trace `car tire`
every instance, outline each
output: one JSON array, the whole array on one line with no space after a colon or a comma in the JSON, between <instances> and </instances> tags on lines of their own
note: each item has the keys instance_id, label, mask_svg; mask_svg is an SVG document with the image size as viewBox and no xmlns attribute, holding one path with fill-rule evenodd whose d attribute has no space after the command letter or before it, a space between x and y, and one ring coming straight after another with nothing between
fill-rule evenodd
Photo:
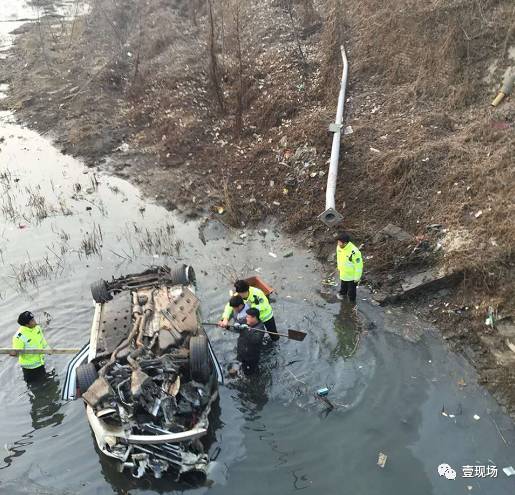
<instances>
[{"instance_id":1,"label":"car tire","mask_svg":"<svg viewBox=\"0 0 515 495\"><path fill-rule=\"evenodd\" d=\"M189 265L182 264L172 268L170 271L169 278L170 283L174 285L195 285L196 281L196 276L193 268Z\"/></svg>"},{"instance_id":2,"label":"car tire","mask_svg":"<svg viewBox=\"0 0 515 495\"><path fill-rule=\"evenodd\" d=\"M112 296L109 291L107 284L104 280L99 280L91 284L91 293L95 303L104 303L112 299Z\"/></svg>"},{"instance_id":3,"label":"car tire","mask_svg":"<svg viewBox=\"0 0 515 495\"><path fill-rule=\"evenodd\" d=\"M208 382L211 374L211 363L209 355L207 336L203 335L198 335L190 338L189 347L190 374L193 380L204 384Z\"/></svg>"},{"instance_id":4,"label":"car tire","mask_svg":"<svg viewBox=\"0 0 515 495\"><path fill-rule=\"evenodd\" d=\"M84 363L79 366L76 371L76 385L81 395L85 393L89 388L96 380L98 378L98 374L94 364L92 363Z\"/></svg>"}]
</instances>

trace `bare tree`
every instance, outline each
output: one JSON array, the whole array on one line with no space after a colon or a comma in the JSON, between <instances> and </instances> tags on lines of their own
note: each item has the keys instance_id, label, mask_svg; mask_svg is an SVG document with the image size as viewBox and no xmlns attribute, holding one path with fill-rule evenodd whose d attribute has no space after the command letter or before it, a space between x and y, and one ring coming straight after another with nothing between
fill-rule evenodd
<instances>
[{"instance_id":1,"label":"bare tree","mask_svg":"<svg viewBox=\"0 0 515 495\"><path fill-rule=\"evenodd\" d=\"M235 129L238 136L241 135L243 124L243 109L244 87L243 60L241 41L241 11L239 2L236 2L235 6L234 15L235 34L236 42L236 52L238 68L238 78L237 101L235 124Z\"/></svg>"},{"instance_id":2,"label":"bare tree","mask_svg":"<svg viewBox=\"0 0 515 495\"><path fill-rule=\"evenodd\" d=\"M208 46L210 65L209 63L211 81L216 94L220 110L223 114L225 111L224 99L219 67L218 67L215 33L215 23L213 11L213 5L212 0L208 0L209 34Z\"/></svg>"},{"instance_id":3,"label":"bare tree","mask_svg":"<svg viewBox=\"0 0 515 495\"><path fill-rule=\"evenodd\" d=\"M299 29L296 25L294 15L294 9L292 0L285 0L285 7L287 11L290 21L292 30L295 40L300 61L301 61L302 71L306 72L308 64L304 53L302 47L299 35Z\"/></svg>"}]
</instances>

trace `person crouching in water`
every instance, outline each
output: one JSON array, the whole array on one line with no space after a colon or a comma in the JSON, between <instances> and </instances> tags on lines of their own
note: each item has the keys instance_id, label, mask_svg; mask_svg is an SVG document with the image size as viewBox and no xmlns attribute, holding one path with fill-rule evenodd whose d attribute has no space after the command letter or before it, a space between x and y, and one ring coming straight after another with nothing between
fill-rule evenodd
<instances>
[{"instance_id":1,"label":"person crouching in water","mask_svg":"<svg viewBox=\"0 0 515 495\"><path fill-rule=\"evenodd\" d=\"M243 300L245 304L258 310L260 320L264 325L272 341L280 339L278 334L272 308L267 297L261 289L251 286L244 280L237 280L234 285L235 291ZM233 314L233 309L228 303L224 309L222 317L218 325L221 327L227 328L230 319Z\"/></svg>"},{"instance_id":2,"label":"person crouching in water","mask_svg":"<svg viewBox=\"0 0 515 495\"><path fill-rule=\"evenodd\" d=\"M229 305L232 309L232 313L231 317L235 323L233 324L238 324L242 325L246 324L246 318L248 309L250 309L250 305L247 303L245 303L242 297L237 295L231 297L229 301Z\"/></svg>"},{"instance_id":3,"label":"person crouching in water","mask_svg":"<svg viewBox=\"0 0 515 495\"><path fill-rule=\"evenodd\" d=\"M241 362L244 374L252 374L257 370L259 362L264 334L266 327L260 320L259 314L259 310L255 308L248 308L246 316L246 325L235 325L233 329L239 330L239 334L237 344L237 359Z\"/></svg>"}]
</instances>

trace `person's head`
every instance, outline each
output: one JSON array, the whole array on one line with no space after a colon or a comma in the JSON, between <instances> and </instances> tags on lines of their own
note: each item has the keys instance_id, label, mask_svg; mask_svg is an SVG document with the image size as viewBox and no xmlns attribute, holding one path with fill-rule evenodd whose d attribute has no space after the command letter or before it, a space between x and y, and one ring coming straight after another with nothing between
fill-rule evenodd
<instances>
[{"instance_id":1,"label":"person's head","mask_svg":"<svg viewBox=\"0 0 515 495\"><path fill-rule=\"evenodd\" d=\"M243 298L247 298L249 294L249 284L244 280L237 280L234 285L236 293Z\"/></svg>"},{"instance_id":2,"label":"person's head","mask_svg":"<svg viewBox=\"0 0 515 495\"><path fill-rule=\"evenodd\" d=\"M235 313L239 313L243 308L244 307L244 303L243 298L239 295L235 295L230 298L229 303L230 307L234 310Z\"/></svg>"},{"instance_id":3,"label":"person's head","mask_svg":"<svg viewBox=\"0 0 515 495\"><path fill-rule=\"evenodd\" d=\"M246 319L247 325L251 326L252 327L256 325L260 322L259 311L255 308L249 308L247 311Z\"/></svg>"},{"instance_id":4,"label":"person's head","mask_svg":"<svg viewBox=\"0 0 515 495\"><path fill-rule=\"evenodd\" d=\"M23 311L19 316L17 321L19 325L24 326L31 328L35 327L37 325L34 314L29 311Z\"/></svg>"},{"instance_id":5,"label":"person's head","mask_svg":"<svg viewBox=\"0 0 515 495\"><path fill-rule=\"evenodd\" d=\"M344 232L340 233L337 238L338 246L343 247L349 242L351 241L350 235L348 233Z\"/></svg>"}]
</instances>

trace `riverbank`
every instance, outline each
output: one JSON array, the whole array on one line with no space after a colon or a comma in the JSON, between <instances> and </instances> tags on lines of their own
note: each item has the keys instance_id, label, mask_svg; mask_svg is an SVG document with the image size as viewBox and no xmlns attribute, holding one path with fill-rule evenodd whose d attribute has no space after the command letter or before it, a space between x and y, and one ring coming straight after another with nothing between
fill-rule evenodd
<instances>
[{"instance_id":1,"label":"riverbank","mask_svg":"<svg viewBox=\"0 0 515 495\"><path fill-rule=\"evenodd\" d=\"M451 344L466 353L481 374L483 382L514 413L515 397L510 387L515 374L515 334L508 319L515 312L513 189L513 100L494 110L489 105L502 72L514 61L511 2L490 0L483 5L448 1L414 10L398 0L395 9L354 1L343 7L337 2L228 2L212 5L193 2L110 2L101 0L92 4L90 14L67 21L47 16L20 28L9 59L2 61L4 81L10 84L10 97L2 104L14 111L20 121L44 134L51 134L64 152L83 158L89 166L110 171L138 185L150 198L190 216L212 215L239 229L264 218L274 218L300 243L316 251L323 260L332 261L334 235L315 218L324 208L324 192L331 137L326 130L334 115L339 74L338 45L345 42L351 64L342 159L336 205L345 217L344 227L364 244L368 281L382 304L410 295L414 310L438 324ZM501 322L492 326L483 325L490 306ZM438 283L413 288L421 272ZM409 47L399 54L398 45Z\"/></svg>"}]
</instances>

